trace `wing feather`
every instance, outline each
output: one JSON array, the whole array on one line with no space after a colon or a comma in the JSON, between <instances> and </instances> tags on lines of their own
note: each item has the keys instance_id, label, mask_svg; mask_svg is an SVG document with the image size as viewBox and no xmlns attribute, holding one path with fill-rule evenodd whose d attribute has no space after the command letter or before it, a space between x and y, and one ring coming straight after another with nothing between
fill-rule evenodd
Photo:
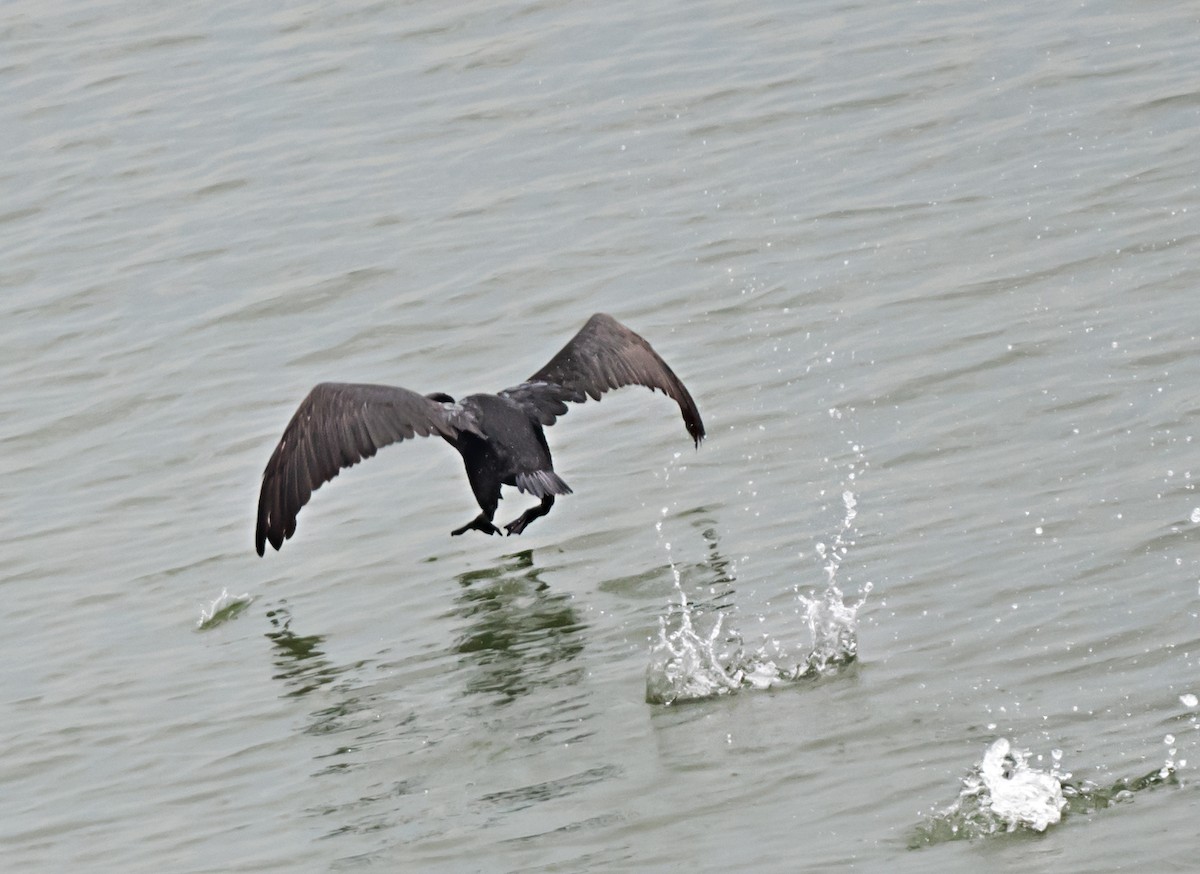
<instances>
[{"instance_id":1,"label":"wing feather","mask_svg":"<svg viewBox=\"0 0 1200 874\"><path fill-rule=\"evenodd\" d=\"M297 515L316 489L336 476L343 469L371 457L384 446L417 436L439 435L453 439L463 430L482 435L470 412L456 405L444 404L407 389L378 385L335 383L323 383L315 386L294 413L264 470L259 499L255 549L262 556L268 541L276 550L295 533Z\"/></svg>"},{"instance_id":2,"label":"wing feather","mask_svg":"<svg viewBox=\"0 0 1200 874\"><path fill-rule=\"evenodd\" d=\"M546 365L526 381L500 393L523 406L544 426L551 425L568 410L567 402L582 403L588 399L599 400L604 392L630 385L641 385L664 393L678 403L686 429L698 447L706 432L694 401L682 382L645 339L606 314L596 313Z\"/></svg>"}]
</instances>

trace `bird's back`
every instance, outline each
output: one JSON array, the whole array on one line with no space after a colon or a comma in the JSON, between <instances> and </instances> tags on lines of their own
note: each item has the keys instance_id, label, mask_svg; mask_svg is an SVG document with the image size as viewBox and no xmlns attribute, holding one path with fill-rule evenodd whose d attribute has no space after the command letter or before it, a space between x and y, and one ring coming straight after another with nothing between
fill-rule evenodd
<instances>
[{"instance_id":1,"label":"bird's back","mask_svg":"<svg viewBox=\"0 0 1200 874\"><path fill-rule=\"evenodd\" d=\"M487 456L487 462L493 467L501 482L510 485L517 485L516 478L518 474L553 470L552 461L541 425L520 406L511 400L492 394L469 395L461 400L461 405L472 412L487 440L481 441L472 437L472 443L483 444L479 449Z\"/></svg>"}]
</instances>

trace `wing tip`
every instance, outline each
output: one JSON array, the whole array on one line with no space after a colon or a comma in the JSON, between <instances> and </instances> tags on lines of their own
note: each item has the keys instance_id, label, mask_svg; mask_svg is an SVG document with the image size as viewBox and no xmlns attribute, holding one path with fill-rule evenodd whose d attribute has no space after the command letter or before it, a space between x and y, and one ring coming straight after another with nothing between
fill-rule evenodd
<instances>
[{"instance_id":1,"label":"wing tip","mask_svg":"<svg viewBox=\"0 0 1200 874\"><path fill-rule=\"evenodd\" d=\"M694 442L695 448L699 449L701 442L706 438L706 430L697 408L689 393L683 388L687 402L680 400L680 407L686 429Z\"/></svg>"},{"instance_id":2,"label":"wing tip","mask_svg":"<svg viewBox=\"0 0 1200 874\"><path fill-rule=\"evenodd\" d=\"M264 508L260 511L260 515L255 534L255 548L259 557L263 557L265 553L265 547L268 542L277 551L281 548L283 541L291 534L286 534L278 525L273 514Z\"/></svg>"}]
</instances>

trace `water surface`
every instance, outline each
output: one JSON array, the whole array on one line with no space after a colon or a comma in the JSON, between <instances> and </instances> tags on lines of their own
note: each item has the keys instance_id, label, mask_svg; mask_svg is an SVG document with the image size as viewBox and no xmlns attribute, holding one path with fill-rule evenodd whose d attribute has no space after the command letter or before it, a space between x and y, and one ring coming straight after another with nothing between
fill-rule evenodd
<instances>
[{"instance_id":1,"label":"water surface","mask_svg":"<svg viewBox=\"0 0 1200 874\"><path fill-rule=\"evenodd\" d=\"M700 3L571 5L534 3L138 6L55 2L0 12L0 442L9 465L0 486L5 610L0 845L12 870L181 871L756 871L1169 870L1193 864L1198 803L1192 788L1200 643L1194 438L1199 427L1198 19L1186 4ZM670 402L634 389L576 409L548 433L559 471L576 491L518 539L447 536L476 512L457 457L432 440L392 447L318 492L282 553L252 553L259 473L295 405L318 380L386 382L457 395L506 387L536 371L594 311L608 311L649 338L696 395L710 438L694 452ZM836 538L843 538L835 581L851 600L873 585L856 619L857 660L819 679L665 707L644 700L652 646L681 591L702 624L720 615L746 639L803 647L808 633L799 595L821 596ZM1176 762L1178 781L1029 832L908 849L926 814L954 802L962 778L1001 736L1100 786ZM222 592L249 604L197 629Z\"/></svg>"}]
</instances>

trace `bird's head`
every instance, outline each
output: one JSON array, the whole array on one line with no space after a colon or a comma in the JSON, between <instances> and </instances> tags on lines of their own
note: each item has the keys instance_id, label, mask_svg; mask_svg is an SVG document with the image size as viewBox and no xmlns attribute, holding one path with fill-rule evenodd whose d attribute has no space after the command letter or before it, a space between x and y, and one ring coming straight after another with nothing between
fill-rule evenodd
<instances>
[{"instance_id":1,"label":"bird's head","mask_svg":"<svg viewBox=\"0 0 1200 874\"><path fill-rule=\"evenodd\" d=\"M456 403L454 397L442 392L436 392L425 395L427 398L436 402L452 404Z\"/></svg>"}]
</instances>

